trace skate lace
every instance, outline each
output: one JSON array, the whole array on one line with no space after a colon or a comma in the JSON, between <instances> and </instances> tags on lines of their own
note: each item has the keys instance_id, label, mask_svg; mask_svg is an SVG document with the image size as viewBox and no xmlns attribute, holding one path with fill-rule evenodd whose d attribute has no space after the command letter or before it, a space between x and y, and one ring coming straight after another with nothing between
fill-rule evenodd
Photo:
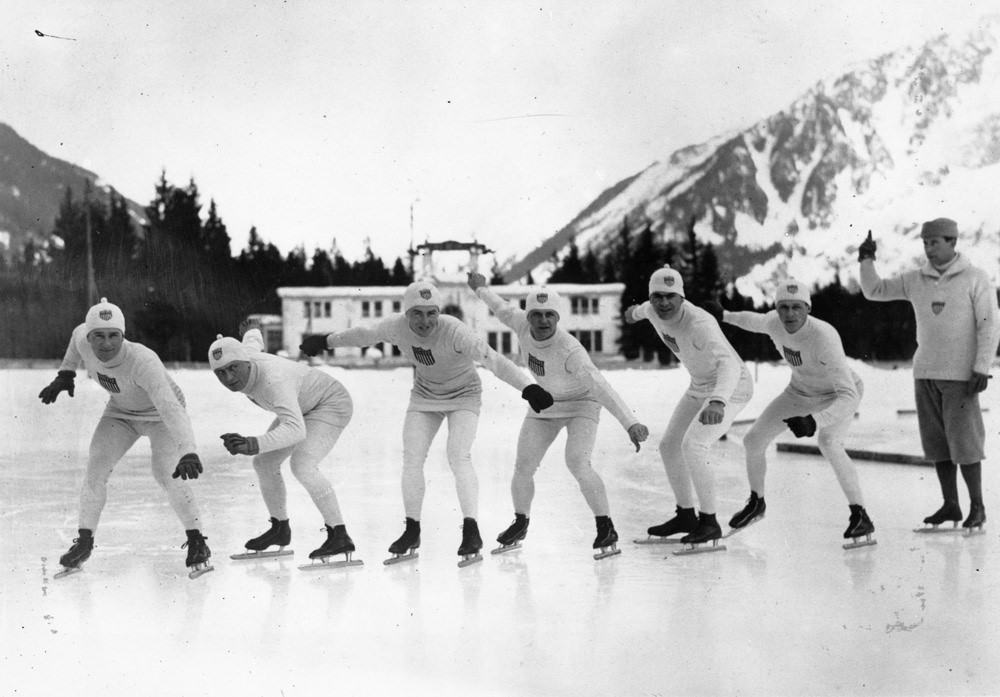
<instances>
[{"instance_id":1,"label":"skate lace","mask_svg":"<svg viewBox=\"0 0 1000 697\"><path fill-rule=\"evenodd\" d=\"M192 547L199 546L203 546L205 542L208 538L205 536L192 540L189 540L182 544L181 548L183 549L188 547L191 543Z\"/></svg>"}]
</instances>

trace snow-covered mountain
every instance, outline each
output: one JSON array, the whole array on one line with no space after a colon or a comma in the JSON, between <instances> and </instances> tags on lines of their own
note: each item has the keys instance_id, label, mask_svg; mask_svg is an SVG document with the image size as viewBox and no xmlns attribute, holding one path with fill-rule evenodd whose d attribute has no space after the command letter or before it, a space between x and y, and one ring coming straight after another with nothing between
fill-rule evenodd
<instances>
[{"instance_id":1,"label":"snow-covered mountain","mask_svg":"<svg viewBox=\"0 0 1000 697\"><path fill-rule=\"evenodd\" d=\"M28 240L41 245L47 244L67 188L72 189L75 198L82 198L87 180L91 182L94 195L106 201L112 188L96 174L74 164L52 157L27 141L8 125L0 122L0 256L16 256ZM128 207L138 225L144 222L144 207L127 199Z\"/></svg>"},{"instance_id":2,"label":"snow-covered mountain","mask_svg":"<svg viewBox=\"0 0 1000 697\"><path fill-rule=\"evenodd\" d=\"M856 248L870 228L879 245L878 268L885 273L911 268L924 260L918 232L922 221L943 216L957 220L961 233L959 248L1000 281L1000 15L984 19L975 30L964 36L941 35L922 45L900 49L852 67L848 72L820 81L785 109L741 131L723 134L707 142L686 147L605 191L564 228L507 271L508 280L533 272L536 278L545 276L545 263L575 239L580 251L590 249L602 256L616 238L626 217L633 231L648 223L661 238L683 237L693 217L699 238L716 245L723 271L743 294L758 298L769 293L775 279L786 274L823 286L837 276L847 285L857 279Z\"/></svg>"}]
</instances>

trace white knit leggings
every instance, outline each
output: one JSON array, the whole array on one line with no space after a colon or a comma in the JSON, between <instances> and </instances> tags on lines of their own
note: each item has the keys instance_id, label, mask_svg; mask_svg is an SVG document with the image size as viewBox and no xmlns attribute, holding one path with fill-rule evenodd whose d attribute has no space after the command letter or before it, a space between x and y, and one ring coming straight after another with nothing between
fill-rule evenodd
<instances>
[{"instance_id":1,"label":"white knit leggings","mask_svg":"<svg viewBox=\"0 0 1000 697\"><path fill-rule=\"evenodd\" d=\"M527 417L523 421L518 440L514 474L512 479L511 490L515 513L520 513L530 517L530 510L535 491L534 476L546 452L562 429L566 428L565 464L576 480L585 499L595 516L609 516L610 510L604 482L590 463L599 422L583 417L544 419Z\"/></svg>"},{"instance_id":2,"label":"white knit leggings","mask_svg":"<svg viewBox=\"0 0 1000 697\"><path fill-rule=\"evenodd\" d=\"M171 478L181 455L177 441L163 422L130 420L102 416L91 439L88 463L80 501L79 528L95 531L107 499L107 483L115 466L140 437L148 437L151 448L151 468L154 479L166 493L170 504L186 530L199 528L200 514L188 481Z\"/></svg>"},{"instance_id":3,"label":"white knit leggings","mask_svg":"<svg viewBox=\"0 0 1000 697\"><path fill-rule=\"evenodd\" d=\"M424 466L432 441L444 420L448 421L447 460L454 476L459 503L463 517L476 519L478 515L478 479L472 464L471 450L478 426L479 413L467 410L444 412L407 411L404 421L403 434L403 451L402 490L405 516L419 521L426 488Z\"/></svg>"},{"instance_id":4,"label":"white knit leggings","mask_svg":"<svg viewBox=\"0 0 1000 697\"><path fill-rule=\"evenodd\" d=\"M331 424L305 415L306 436L304 440L293 446L260 454L254 457L253 464L259 480L261 492L270 516L282 520L288 519L286 486L281 471L282 462L290 458L290 471L307 491L322 516L324 523L332 527L344 523L334 488L320 470L319 465L333 449L345 427ZM276 428L279 422L276 418L268 430Z\"/></svg>"}]
</instances>

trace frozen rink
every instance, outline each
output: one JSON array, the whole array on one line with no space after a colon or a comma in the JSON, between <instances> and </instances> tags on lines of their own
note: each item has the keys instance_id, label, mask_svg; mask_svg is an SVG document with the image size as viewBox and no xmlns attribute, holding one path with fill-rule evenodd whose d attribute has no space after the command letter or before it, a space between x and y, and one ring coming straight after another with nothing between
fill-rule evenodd
<instances>
[{"instance_id":1,"label":"frozen rink","mask_svg":"<svg viewBox=\"0 0 1000 697\"><path fill-rule=\"evenodd\" d=\"M562 460L563 435L556 441L539 472L530 533L519 553L491 557L494 538L513 518L508 485L518 427L526 407L514 391L484 371L484 405L473 456L480 481L480 526L487 546L484 563L457 569L461 518L440 432L428 460L421 554L417 562L385 567L386 547L403 529L399 482L402 420L410 387L411 369L357 370L326 368L346 385L355 399L355 419L323 468L333 481L364 567L309 573L296 569L324 537L319 513L287 471L294 559L234 563L227 557L268 526L249 458L229 457L217 436L225 432L257 433L272 417L218 384L207 368L171 371L185 392L207 473L195 483L216 570L192 582L185 573L182 529L150 475L144 441L121 462L113 475L93 557L80 574L53 581L59 558L76 535L78 499L89 439L107 397L94 383L78 377L75 397L43 407L36 395L55 375L55 368L0 370L4 445L0 465L0 695L9 696L96 695L279 697L322 695L624 696L709 695L955 695L1000 693L1000 576L1000 481L998 477L1000 390L995 383L984 395L988 436L984 475L989 522L985 536L917 535L911 529L940 505L933 467L857 462L878 545L848 552L840 548L849 510L830 469L820 457L769 452L768 518L727 542L728 552L672 558L666 546L635 546L649 525L667 520L675 505L655 446L688 376L684 370L618 370L605 373L652 432L638 455L618 423L604 411L593 462L607 484L622 555L602 561L592 560L593 518ZM915 417L895 413L913 406L910 368L877 369L857 363L867 389L848 447L919 454ZM748 493L738 426L716 449L721 522L741 507ZM753 417L788 381L786 368L760 365L756 397L740 418Z\"/></svg>"}]
</instances>

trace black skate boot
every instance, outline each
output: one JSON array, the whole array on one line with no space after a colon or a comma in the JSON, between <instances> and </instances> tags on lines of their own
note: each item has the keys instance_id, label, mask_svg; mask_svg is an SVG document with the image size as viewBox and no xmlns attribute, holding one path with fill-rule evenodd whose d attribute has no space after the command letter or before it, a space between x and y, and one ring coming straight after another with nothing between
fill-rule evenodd
<instances>
[{"instance_id":1,"label":"black skate boot","mask_svg":"<svg viewBox=\"0 0 1000 697\"><path fill-rule=\"evenodd\" d=\"M462 541L457 553L463 558L457 566L464 567L482 561L482 557L480 551L483 546L483 542L478 527L477 521L472 518L464 518L462 529Z\"/></svg>"},{"instance_id":2,"label":"black skate boot","mask_svg":"<svg viewBox=\"0 0 1000 697\"><path fill-rule=\"evenodd\" d=\"M985 507L982 501L973 501L970 505L970 512L968 517L963 524L963 528L967 529L970 535L978 532L985 533L984 525L986 521Z\"/></svg>"},{"instance_id":3,"label":"black skate boot","mask_svg":"<svg viewBox=\"0 0 1000 697\"><path fill-rule=\"evenodd\" d=\"M88 529L78 529L79 537L74 539L72 545L68 551L60 557L60 564L64 567L63 570L54 574L54 578L58 579L82 570L82 565L91 555L94 545L94 540L92 531Z\"/></svg>"},{"instance_id":4,"label":"black skate boot","mask_svg":"<svg viewBox=\"0 0 1000 697\"><path fill-rule=\"evenodd\" d=\"M733 516L729 522L729 526L733 529L729 534L733 534L737 531L742 529L761 520L765 517L766 505L764 498L759 496L756 492L752 491L744 508Z\"/></svg>"},{"instance_id":5,"label":"black skate boot","mask_svg":"<svg viewBox=\"0 0 1000 697\"><path fill-rule=\"evenodd\" d=\"M610 517L606 516L596 516L597 535L593 543L593 549L599 550L598 554L594 554L594 559L598 560L621 553L616 544L619 538L612 521Z\"/></svg>"},{"instance_id":6,"label":"black skate boot","mask_svg":"<svg viewBox=\"0 0 1000 697\"><path fill-rule=\"evenodd\" d=\"M925 527L915 529L916 532L958 532L958 524L962 519L963 515L958 501L954 500L946 500L941 508L933 514L923 519ZM953 522L952 528L947 528L941 529L939 526L946 522Z\"/></svg>"},{"instance_id":7,"label":"black skate boot","mask_svg":"<svg viewBox=\"0 0 1000 697\"><path fill-rule=\"evenodd\" d=\"M722 531L715 514L701 512L698 518L698 525L695 531L688 534L681 538L681 543L689 546L673 553L679 555L691 554L707 552L724 551L727 547L718 544L718 540L722 538ZM699 546L708 543L712 542L711 546Z\"/></svg>"},{"instance_id":8,"label":"black skate boot","mask_svg":"<svg viewBox=\"0 0 1000 697\"><path fill-rule=\"evenodd\" d=\"M194 579L204 574L214 570L214 568L209 563L211 552L206 542L207 538L202 535L198 529L186 530L187 540L182 547L188 549L186 560L186 564L190 570L189 573L189 578Z\"/></svg>"},{"instance_id":9,"label":"black skate boot","mask_svg":"<svg viewBox=\"0 0 1000 697\"><path fill-rule=\"evenodd\" d=\"M327 534L327 538L319 548L309 554L311 560L320 560L320 563L314 563L298 567L303 570L312 570L326 568L339 568L364 565L362 560L351 560L351 555L355 550L355 546L344 525L328 526L324 528ZM337 562L329 562L328 558L344 554L346 560Z\"/></svg>"},{"instance_id":10,"label":"black skate boot","mask_svg":"<svg viewBox=\"0 0 1000 697\"><path fill-rule=\"evenodd\" d=\"M511 525L496 538L502 546L491 551L494 554L499 554L515 550L520 548L520 542L524 540L526 536L529 523L529 519L525 514L515 513L515 518Z\"/></svg>"},{"instance_id":11,"label":"black skate boot","mask_svg":"<svg viewBox=\"0 0 1000 697\"><path fill-rule=\"evenodd\" d=\"M672 538L668 536L680 533L691 533L695 531L698 525L698 518L694 508L683 508L675 505L675 517L662 524L647 528L648 539L638 539L634 541L639 544L669 544L681 542L678 538Z\"/></svg>"},{"instance_id":12,"label":"black skate boot","mask_svg":"<svg viewBox=\"0 0 1000 697\"><path fill-rule=\"evenodd\" d=\"M844 539L853 539L851 543L843 545L844 549L852 549L860 547L873 545L877 542L871 538L871 534L874 532L875 528L866 511L862 506L855 504L850 504L850 516L848 526L843 535ZM863 536L865 540L859 540Z\"/></svg>"},{"instance_id":13,"label":"black skate boot","mask_svg":"<svg viewBox=\"0 0 1000 697\"><path fill-rule=\"evenodd\" d=\"M248 552L231 555L231 559L237 560L270 558L275 557L289 556L293 554L293 550L286 550L285 547L290 544L291 536L289 520L280 520L270 517L271 527L261 535L246 542L245 546ZM267 551L269 547L277 545L280 549Z\"/></svg>"},{"instance_id":14,"label":"black skate boot","mask_svg":"<svg viewBox=\"0 0 1000 697\"><path fill-rule=\"evenodd\" d=\"M394 556L382 563L388 565L417 558L419 554L415 551L420 547L420 522L411 518L405 518L405 532L394 542L390 545L389 552Z\"/></svg>"}]
</instances>

